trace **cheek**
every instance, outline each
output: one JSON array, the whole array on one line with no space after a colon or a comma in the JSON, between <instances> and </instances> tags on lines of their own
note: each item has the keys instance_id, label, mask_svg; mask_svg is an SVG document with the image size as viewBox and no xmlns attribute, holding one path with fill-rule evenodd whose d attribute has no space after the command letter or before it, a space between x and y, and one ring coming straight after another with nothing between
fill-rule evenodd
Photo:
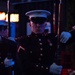
<instances>
[{"instance_id":1,"label":"cheek","mask_svg":"<svg viewBox=\"0 0 75 75\"><path fill-rule=\"evenodd\" d=\"M29 27L33 27L33 23L31 21L29 25L31 26Z\"/></svg>"},{"instance_id":2,"label":"cheek","mask_svg":"<svg viewBox=\"0 0 75 75\"><path fill-rule=\"evenodd\" d=\"M36 26L32 21L30 24L31 29L32 28L36 28Z\"/></svg>"},{"instance_id":3,"label":"cheek","mask_svg":"<svg viewBox=\"0 0 75 75\"><path fill-rule=\"evenodd\" d=\"M5 33L8 33L8 30L5 30Z\"/></svg>"},{"instance_id":4,"label":"cheek","mask_svg":"<svg viewBox=\"0 0 75 75\"><path fill-rule=\"evenodd\" d=\"M8 34L8 30L4 30L6 31L2 32L6 35Z\"/></svg>"},{"instance_id":5,"label":"cheek","mask_svg":"<svg viewBox=\"0 0 75 75\"><path fill-rule=\"evenodd\" d=\"M40 26L44 29L46 26L44 23L43 25Z\"/></svg>"}]
</instances>

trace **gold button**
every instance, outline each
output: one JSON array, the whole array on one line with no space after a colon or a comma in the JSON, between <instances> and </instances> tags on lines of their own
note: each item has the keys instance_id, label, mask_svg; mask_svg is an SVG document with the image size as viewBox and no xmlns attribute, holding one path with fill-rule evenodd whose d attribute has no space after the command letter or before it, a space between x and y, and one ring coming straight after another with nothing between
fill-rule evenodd
<instances>
[{"instance_id":1,"label":"gold button","mask_svg":"<svg viewBox=\"0 0 75 75\"><path fill-rule=\"evenodd\" d=\"M28 37L30 37L29 34Z\"/></svg>"},{"instance_id":2,"label":"gold button","mask_svg":"<svg viewBox=\"0 0 75 75\"><path fill-rule=\"evenodd\" d=\"M41 41L41 39L38 40Z\"/></svg>"},{"instance_id":3,"label":"gold button","mask_svg":"<svg viewBox=\"0 0 75 75\"><path fill-rule=\"evenodd\" d=\"M52 46L54 44L51 43L48 45Z\"/></svg>"},{"instance_id":4,"label":"gold button","mask_svg":"<svg viewBox=\"0 0 75 75\"><path fill-rule=\"evenodd\" d=\"M48 67L45 68L48 69Z\"/></svg>"},{"instance_id":5,"label":"gold button","mask_svg":"<svg viewBox=\"0 0 75 75\"><path fill-rule=\"evenodd\" d=\"M43 49L44 48L40 48L41 52Z\"/></svg>"},{"instance_id":6,"label":"gold button","mask_svg":"<svg viewBox=\"0 0 75 75\"><path fill-rule=\"evenodd\" d=\"M38 36L36 35L35 35L36 37Z\"/></svg>"},{"instance_id":7,"label":"gold button","mask_svg":"<svg viewBox=\"0 0 75 75\"><path fill-rule=\"evenodd\" d=\"M42 45L42 43L39 44Z\"/></svg>"},{"instance_id":8,"label":"gold button","mask_svg":"<svg viewBox=\"0 0 75 75\"><path fill-rule=\"evenodd\" d=\"M38 65L35 66L38 67Z\"/></svg>"},{"instance_id":9,"label":"gold button","mask_svg":"<svg viewBox=\"0 0 75 75\"><path fill-rule=\"evenodd\" d=\"M3 62L0 63L3 64Z\"/></svg>"},{"instance_id":10,"label":"gold button","mask_svg":"<svg viewBox=\"0 0 75 75\"><path fill-rule=\"evenodd\" d=\"M43 54L40 54L40 56L43 56Z\"/></svg>"},{"instance_id":11,"label":"gold button","mask_svg":"<svg viewBox=\"0 0 75 75\"><path fill-rule=\"evenodd\" d=\"M38 58L39 61L41 61L41 58Z\"/></svg>"},{"instance_id":12,"label":"gold button","mask_svg":"<svg viewBox=\"0 0 75 75\"><path fill-rule=\"evenodd\" d=\"M40 67L43 68L43 66Z\"/></svg>"},{"instance_id":13,"label":"gold button","mask_svg":"<svg viewBox=\"0 0 75 75\"><path fill-rule=\"evenodd\" d=\"M29 52L32 53L32 51Z\"/></svg>"}]
</instances>

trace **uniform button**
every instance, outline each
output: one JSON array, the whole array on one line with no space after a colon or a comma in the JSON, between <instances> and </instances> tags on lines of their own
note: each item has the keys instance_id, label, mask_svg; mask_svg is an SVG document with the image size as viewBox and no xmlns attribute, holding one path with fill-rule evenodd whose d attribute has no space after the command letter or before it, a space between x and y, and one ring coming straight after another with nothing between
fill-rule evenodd
<instances>
[{"instance_id":1,"label":"uniform button","mask_svg":"<svg viewBox=\"0 0 75 75\"><path fill-rule=\"evenodd\" d=\"M45 68L48 69L48 67Z\"/></svg>"},{"instance_id":2,"label":"uniform button","mask_svg":"<svg viewBox=\"0 0 75 75\"><path fill-rule=\"evenodd\" d=\"M40 48L41 52L43 49L44 48Z\"/></svg>"},{"instance_id":3,"label":"uniform button","mask_svg":"<svg viewBox=\"0 0 75 75\"><path fill-rule=\"evenodd\" d=\"M38 58L39 61L41 61L41 58Z\"/></svg>"},{"instance_id":4,"label":"uniform button","mask_svg":"<svg viewBox=\"0 0 75 75\"><path fill-rule=\"evenodd\" d=\"M36 37L38 36L36 35L35 35Z\"/></svg>"},{"instance_id":5,"label":"uniform button","mask_svg":"<svg viewBox=\"0 0 75 75\"><path fill-rule=\"evenodd\" d=\"M43 68L43 66L40 67Z\"/></svg>"},{"instance_id":6,"label":"uniform button","mask_svg":"<svg viewBox=\"0 0 75 75\"><path fill-rule=\"evenodd\" d=\"M3 64L3 62L0 63Z\"/></svg>"},{"instance_id":7,"label":"uniform button","mask_svg":"<svg viewBox=\"0 0 75 75\"><path fill-rule=\"evenodd\" d=\"M51 43L48 45L52 46L54 44Z\"/></svg>"},{"instance_id":8,"label":"uniform button","mask_svg":"<svg viewBox=\"0 0 75 75\"><path fill-rule=\"evenodd\" d=\"M38 43L41 45L42 45L42 43Z\"/></svg>"},{"instance_id":9,"label":"uniform button","mask_svg":"<svg viewBox=\"0 0 75 75\"><path fill-rule=\"evenodd\" d=\"M40 54L40 56L43 56L43 54Z\"/></svg>"},{"instance_id":10,"label":"uniform button","mask_svg":"<svg viewBox=\"0 0 75 75\"><path fill-rule=\"evenodd\" d=\"M38 65L35 66L38 67Z\"/></svg>"},{"instance_id":11,"label":"uniform button","mask_svg":"<svg viewBox=\"0 0 75 75\"><path fill-rule=\"evenodd\" d=\"M41 39L38 40L41 41Z\"/></svg>"},{"instance_id":12,"label":"uniform button","mask_svg":"<svg viewBox=\"0 0 75 75\"><path fill-rule=\"evenodd\" d=\"M28 37L30 37L29 35Z\"/></svg>"},{"instance_id":13,"label":"uniform button","mask_svg":"<svg viewBox=\"0 0 75 75\"><path fill-rule=\"evenodd\" d=\"M32 53L32 51L29 52Z\"/></svg>"}]
</instances>

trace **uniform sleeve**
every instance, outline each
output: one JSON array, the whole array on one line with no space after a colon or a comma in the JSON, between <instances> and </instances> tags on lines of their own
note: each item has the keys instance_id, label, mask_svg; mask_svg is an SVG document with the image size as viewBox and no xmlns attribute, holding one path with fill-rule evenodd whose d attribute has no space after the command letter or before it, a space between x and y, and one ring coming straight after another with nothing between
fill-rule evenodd
<instances>
[{"instance_id":1,"label":"uniform sleeve","mask_svg":"<svg viewBox=\"0 0 75 75\"><path fill-rule=\"evenodd\" d=\"M1 40L2 44L4 44L3 48L4 47L3 49L5 49L7 53L7 55L10 55L11 53L12 58L15 58L15 55L17 51L17 43L11 40L4 38L2 38L2 42Z\"/></svg>"},{"instance_id":2,"label":"uniform sleeve","mask_svg":"<svg viewBox=\"0 0 75 75\"><path fill-rule=\"evenodd\" d=\"M12 60L16 62L16 58L17 48L17 43L8 39L4 38L2 38L1 44L2 46L1 47L3 51L2 56L3 58L4 56L4 60L7 56L8 59L14 59ZM15 66L17 65L14 65L13 68L14 72L15 70Z\"/></svg>"},{"instance_id":3,"label":"uniform sleeve","mask_svg":"<svg viewBox=\"0 0 75 75\"><path fill-rule=\"evenodd\" d=\"M74 30L70 32L72 34L72 38L71 39L75 41L75 30Z\"/></svg>"}]
</instances>

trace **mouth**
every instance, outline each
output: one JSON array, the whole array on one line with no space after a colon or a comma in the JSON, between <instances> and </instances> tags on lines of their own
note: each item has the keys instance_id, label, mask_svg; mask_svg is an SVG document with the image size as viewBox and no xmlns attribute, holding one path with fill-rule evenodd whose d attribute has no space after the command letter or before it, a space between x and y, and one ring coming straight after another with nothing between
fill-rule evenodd
<instances>
[{"instance_id":1,"label":"mouth","mask_svg":"<svg viewBox=\"0 0 75 75\"><path fill-rule=\"evenodd\" d=\"M41 28L39 27L35 28L38 30L41 30Z\"/></svg>"}]
</instances>

